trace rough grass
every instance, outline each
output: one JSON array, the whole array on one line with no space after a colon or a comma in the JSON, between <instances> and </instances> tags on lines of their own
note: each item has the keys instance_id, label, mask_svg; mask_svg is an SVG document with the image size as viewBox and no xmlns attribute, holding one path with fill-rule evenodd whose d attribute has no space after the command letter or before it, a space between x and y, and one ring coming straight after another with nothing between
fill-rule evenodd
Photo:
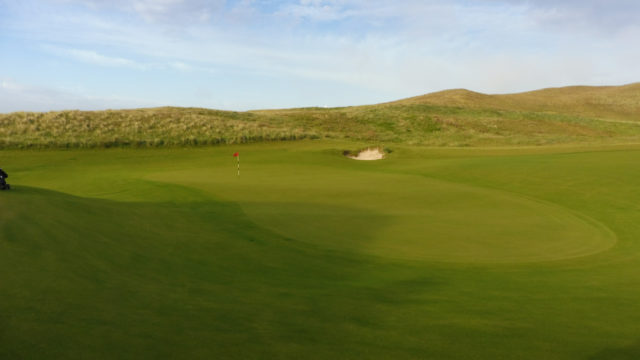
<instances>
[{"instance_id":1,"label":"rough grass","mask_svg":"<svg viewBox=\"0 0 640 360\"><path fill-rule=\"evenodd\" d=\"M548 112L572 115L578 115L583 117L635 121L640 121L640 83L621 86L602 86L598 87L582 86L576 86L560 88L552 88L515 94L497 95L487 95L462 89L443 91L398 101L391 104L426 104L446 106L456 106L468 108L486 108L516 111L539 112Z\"/></svg>"},{"instance_id":2,"label":"rough grass","mask_svg":"<svg viewBox=\"0 0 640 360\"><path fill-rule=\"evenodd\" d=\"M298 129L267 121L253 114L189 108L166 108L108 111L67 111L43 113L30 113L20 112L0 116L0 147L9 148L42 148L147 147L223 144L229 144L256 141L290 140L311 137L312 133L304 133Z\"/></svg>"},{"instance_id":3,"label":"rough grass","mask_svg":"<svg viewBox=\"0 0 640 360\"><path fill-rule=\"evenodd\" d=\"M640 143L640 83L621 87L573 87L510 95L485 95L462 90L447 91L387 104L329 109L311 108L245 112L233 112L191 108L164 108L89 112L83 111L67 111L43 113L16 113L0 115L0 148L78 148L190 146L324 138L363 140L373 143L398 143L440 146L484 146L589 143Z\"/></svg>"}]
</instances>

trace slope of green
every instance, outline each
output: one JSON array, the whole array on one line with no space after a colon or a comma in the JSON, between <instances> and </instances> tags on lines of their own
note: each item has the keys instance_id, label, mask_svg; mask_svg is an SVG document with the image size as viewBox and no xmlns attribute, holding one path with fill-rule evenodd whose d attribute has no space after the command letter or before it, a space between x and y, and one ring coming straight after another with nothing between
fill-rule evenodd
<instances>
[{"instance_id":1,"label":"slope of green","mask_svg":"<svg viewBox=\"0 0 640 360\"><path fill-rule=\"evenodd\" d=\"M190 149L26 151L0 151L1 166L9 172L13 190L0 193L0 358L95 359L110 358L341 359L614 359L639 357L640 287L640 189L638 185L640 148L628 146L594 148L561 147L497 149L443 149L397 146L385 161L359 162L343 158L341 150L358 144L323 141ZM242 175L237 177L232 152L241 151Z\"/></svg>"},{"instance_id":2,"label":"slope of green","mask_svg":"<svg viewBox=\"0 0 640 360\"><path fill-rule=\"evenodd\" d=\"M398 143L440 146L482 146L614 143L640 143L640 83L618 87L575 87L552 89L509 95L486 95L463 90L451 90L385 104L339 108L310 108L244 112L235 112L190 108L164 108L89 112L83 111L68 111L44 113L16 113L0 115L0 148L75 148L192 146L306 139L350 139L380 143Z\"/></svg>"}]
</instances>

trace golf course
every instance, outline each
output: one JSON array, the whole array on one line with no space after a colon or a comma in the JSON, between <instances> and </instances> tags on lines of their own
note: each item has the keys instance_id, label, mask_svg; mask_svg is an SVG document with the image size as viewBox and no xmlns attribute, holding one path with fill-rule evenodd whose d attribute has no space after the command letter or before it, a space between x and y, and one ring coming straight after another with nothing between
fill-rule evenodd
<instances>
[{"instance_id":1,"label":"golf course","mask_svg":"<svg viewBox=\"0 0 640 360\"><path fill-rule=\"evenodd\" d=\"M0 359L640 359L640 86L635 84L621 87L551 89L522 94L493 96L463 91L443 92L386 104L334 109L313 108L240 112L170 108L96 112L15 113L0 115L0 165L9 175L10 190L0 192ZM359 162L344 155L372 147L384 148L384 159Z\"/></svg>"}]
</instances>

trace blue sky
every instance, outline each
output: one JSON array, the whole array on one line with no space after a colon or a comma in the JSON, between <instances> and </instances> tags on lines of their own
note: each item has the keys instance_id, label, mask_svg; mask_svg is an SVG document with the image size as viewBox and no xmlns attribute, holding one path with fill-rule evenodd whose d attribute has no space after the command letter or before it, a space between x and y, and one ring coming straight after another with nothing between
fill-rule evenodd
<instances>
[{"instance_id":1,"label":"blue sky","mask_svg":"<svg viewBox=\"0 0 640 360\"><path fill-rule=\"evenodd\" d=\"M341 106L383 102L450 88L464 88L487 93L505 93L568 85L617 85L640 81L640 2L635 0L562 0L416 0L394 1L366 0L103 0L0 0L0 112L69 109L108 109L172 105L238 110L308 106Z\"/></svg>"}]
</instances>

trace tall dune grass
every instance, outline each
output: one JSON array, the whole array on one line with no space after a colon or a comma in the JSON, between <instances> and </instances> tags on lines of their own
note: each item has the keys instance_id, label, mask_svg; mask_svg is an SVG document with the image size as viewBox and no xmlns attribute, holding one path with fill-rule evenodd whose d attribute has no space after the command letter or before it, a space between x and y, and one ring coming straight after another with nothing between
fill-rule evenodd
<instances>
[{"instance_id":1,"label":"tall dune grass","mask_svg":"<svg viewBox=\"0 0 640 360\"><path fill-rule=\"evenodd\" d=\"M486 95L460 90L438 93L387 104L340 108L311 108L242 112L219 111L206 109L170 107L130 110L84 111L60 111L43 113L19 112L0 115L0 148L80 148L194 146L255 142L326 138L347 139L381 143L399 142L435 146L476 146L535 145L596 142L601 143L640 142L640 115L634 111L640 98L640 86L553 89L514 95ZM594 99L598 100L598 111L592 111Z\"/></svg>"}]
</instances>

